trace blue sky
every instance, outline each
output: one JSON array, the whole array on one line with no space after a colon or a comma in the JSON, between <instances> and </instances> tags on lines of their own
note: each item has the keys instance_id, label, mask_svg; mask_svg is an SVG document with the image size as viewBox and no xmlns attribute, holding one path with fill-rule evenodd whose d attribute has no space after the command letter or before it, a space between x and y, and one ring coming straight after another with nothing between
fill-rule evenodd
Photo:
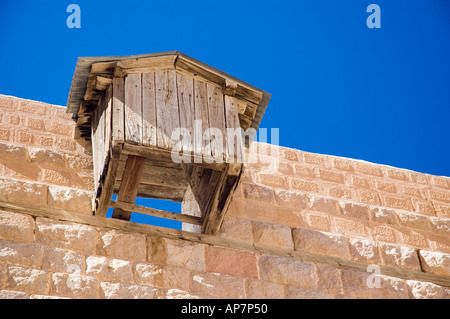
<instances>
[{"instance_id":1,"label":"blue sky","mask_svg":"<svg viewBox=\"0 0 450 319\"><path fill-rule=\"evenodd\" d=\"M73 0L69 1L0 1L0 33L2 72L0 79L0 93L65 106L77 58L83 56L131 55L173 50L178 50L273 94L260 127L280 128L280 145L311 152L355 158L433 174L450 176L450 0L398 0L392 1L366 0L224 1L209 0L169 1L158 0L96 1ZM73 2L81 7L81 29L68 29L66 7ZM373 2L381 7L381 29L368 29L366 7Z\"/></svg>"}]
</instances>

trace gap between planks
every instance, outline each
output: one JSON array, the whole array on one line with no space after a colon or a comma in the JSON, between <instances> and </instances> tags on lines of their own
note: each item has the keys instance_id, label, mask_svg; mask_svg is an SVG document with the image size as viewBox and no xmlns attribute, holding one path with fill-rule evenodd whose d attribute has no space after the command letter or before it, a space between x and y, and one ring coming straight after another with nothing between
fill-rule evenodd
<instances>
[{"instance_id":1,"label":"gap between planks","mask_svg":"<svg viewBox=\"0 0 450 319\"><path fill-rule=\"evenodd\" d=\"M188 215L184 215L180 213L168 212L169 211L160 210L156 209L123 202L115 201L110 200L109 205L112 208L119 208L125 211L130 212L134 212L161 218L169 219L191 224L197 225L201 225L203 220L199 217Z\"/></svg>"}]
</instances>

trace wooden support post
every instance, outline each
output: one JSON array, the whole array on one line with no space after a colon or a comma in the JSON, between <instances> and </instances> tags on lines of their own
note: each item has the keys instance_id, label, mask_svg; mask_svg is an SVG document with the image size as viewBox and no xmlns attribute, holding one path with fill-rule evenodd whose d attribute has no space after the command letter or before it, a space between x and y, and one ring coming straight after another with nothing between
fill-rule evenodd
<instances>
[{"instance_id":1,"label":"wooden support post","mask_svg":"<svg viewBox=\"0 0 450 319\"><path fill-rule=\"evenodd\" d=\"M122 202L132 204L134 204L137 194L140 181L144 167L145 159L146 158L132 155L129 155L127 159L118 195L117 202ZM112 217L125 220L130 220L132 213L123 210L119 208L115 208Z\"/></svg>"},{"instance_id":2,"label":"wooden support post","mask_svg":"<svg viewBox=\"0 0 450 319\"><path fill-rule=\"evenodd\" d=\"M114 187L113 187L116 180L117 169L119 164L118 157L111 157L109 161L108 166L107 172L101 193L96 203L95 211L95 215L98 216L105 217L109 206L108 205L111 199L113 193Z\"/></svg>"},{"instance_id":3,"label":"wooden support post","mask_svg":"<svg viewBox=\"0 0 450 319\"><path fill-rule=\"evenodd\" d=\"M225 217L225 213L228 211L228 207L232 199L233 194L239 183L244 170L244 164L230 164L227 170L222 173L219 180L213 197L207 212L206 216L204 216L203 231L206 234L217 235Z\"/></svg>"}]
</instances>

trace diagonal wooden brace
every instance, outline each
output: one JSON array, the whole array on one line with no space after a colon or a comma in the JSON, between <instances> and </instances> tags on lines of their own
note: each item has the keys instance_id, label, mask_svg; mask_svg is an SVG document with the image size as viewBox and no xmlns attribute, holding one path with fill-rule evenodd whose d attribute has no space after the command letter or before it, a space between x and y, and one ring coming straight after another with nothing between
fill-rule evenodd
<instances>
[{"instance_id":1,"label":"diagonal wooden brace","mask_svg":"<svg viewBox=\"0 0 450 319\"><path fill-rule=\"evenodd\" d=\"M130 204L134 204L135 200L137 196L138 190L145 162L145 158L139 156L129 155L127 159L117 199L117 202L122 202ZM124 220L130 220L132 212L127 212L119 208L115 208L112 217Z\"/></svg>"}]
</instances>

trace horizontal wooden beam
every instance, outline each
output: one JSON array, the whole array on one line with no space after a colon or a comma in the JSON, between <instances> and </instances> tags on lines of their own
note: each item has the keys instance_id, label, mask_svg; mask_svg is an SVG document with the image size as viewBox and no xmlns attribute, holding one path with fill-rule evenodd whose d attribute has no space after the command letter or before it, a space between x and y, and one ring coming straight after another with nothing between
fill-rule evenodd
<instances>
[{"instance_id":1,"label":"horizontal wooden beam","mask_svg":"<svg viewBox=\"0 0 450 319\"><path fill-rule=\"evenodd\" d=\"M179 188L186 189L187 183L184 178L184 173L181 166L176 168L172 168L161 166L154 165L151 161L147 160L144 167L140 183L143 184L155 185L164 186L172 188ZM122 181L122 173L124 169L125 165L125 161L120 161L118 170L117 181Z\"/></svg>"},{"instance_id":2,"label":"horizontal wooden beam","mask_svg":"<svg viewBox=\"0 0 450 319\"><path fill-rule=\"evenodd\" d=\"M171 151L159 148L144 146L135 145L128 143L124 143L123 153L126 154L135 155L145 157L151 159L152 162L159 161L164 161L167 163L173 163L174 167L184 165L185 163L178 164L173 162L171 156ZM206 158L213 163L206 163L203 156L203 158L193 155L192 155L190 159L190 164L219 171L226 170L227 164L224 159L222 162L213 162L214 158L210 157Z\"/></svg>"},{"instance_id":3,"label":"horizontal wooden beam","mask_svg":"<svg viewBox=\"0 0 450 319\"><path fill-rule=\"evenodd\" d=\"M127 72L135 70L139 73L147 72L164 69L170 68L174 68L175 62L177 58L177 55L167 55L169 56L150 57L131 59L119 61L118 60L117 65L123 69L127 70Z\"/></svg>"},{"instance_id":4,"label":"horizontal wooden beam","mask_svg":"<svg viewBox=\"0 0 450 319\"><path fill-rule=\"evenodd\" d=\"M180 214L156 209L123 202L114 201L110 201L109 206L112 208L119 208L130 213L133 212L139 213L156 217L164 218L192 224L197 225L202 225L202 218L194 216Z\"/></svg>"},{"instance_id":5,"label":"horizontal wooden beam","mask_svg":"<svg viewBox=\"0 0 450 319\"><path fill-rule=\"evenodd\" d=\"M137 197L158 199L171 200L175 202L182 202L186 189L178 188L172 188L164 186L156 185L152 185L140 183L137 190ZM114 187L114 193L118 195L120 186L117 181Z\"/></svg>"}]
</instances>

